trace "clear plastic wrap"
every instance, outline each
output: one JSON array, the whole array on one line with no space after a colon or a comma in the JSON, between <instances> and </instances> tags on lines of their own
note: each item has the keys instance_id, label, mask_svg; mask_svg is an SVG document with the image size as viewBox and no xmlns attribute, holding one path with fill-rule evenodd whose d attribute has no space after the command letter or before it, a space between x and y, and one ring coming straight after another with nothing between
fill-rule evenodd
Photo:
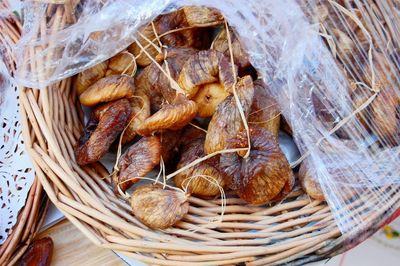
<instances>
[{"instance_id":1,"label":"clear plastic wrap","mask_svg":"<svg viewBox=\"0 0 400 266\"><path fill-rule=\"evenodd\" d=\"M139 28L161 13L168 12L184 5L205 5L220 10L228 22L236 31L252 63L280 106L282 113L292 128L294 138L309 168L318 181L342 233L355 233L380 223L400 206L399 173L400 132L398 128L399 81L398 34L399 21L389 22L382 12L398 12L398 6L379 3L375 1L353 1L358 11L346 1L312 1L276 0L258 1L225 0L219 1L199 0L169 1L165 0L147 1L95 1L89 0L61 5L50 5L34 1L25 4L23 37L16 50L19 59L17 81L24 86L40 88L76 74L109 58L125 48L135 40ZM354 25L359 26L364 39L350 38L355 44L349 54L345 54L343 46L331 31L338 26L331 22L339 23L350 35L355 32ZM381 12L377 20L383 19L382 27L371 22L370 2ZM44 16L51 17L47 26L41 22ZM344 61L344 56L355 55L357 50L359 56ZM380 124L375 121L386 121L382 117L393 118L386 124ZM64 19L60 19L63 12L69 13ZM396 128L387 133L388 126ZM359 13L366 14L360 20ZM389 26L397 22L394 28ZM388 111L387 106L394 107ZM383 48L381 43L388 44Z\"/></svg>"}]
</instances>

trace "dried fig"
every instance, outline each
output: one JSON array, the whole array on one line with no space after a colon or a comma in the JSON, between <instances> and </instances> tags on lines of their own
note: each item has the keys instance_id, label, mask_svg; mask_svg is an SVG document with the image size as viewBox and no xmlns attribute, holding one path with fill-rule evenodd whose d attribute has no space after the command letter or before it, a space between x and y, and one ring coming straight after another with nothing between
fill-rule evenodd
<instances>
[{"instance_id":1,"label":"dried fig","mask_svg":"<svg viewBox=\"0 0 400 266\"><path fill-rule=\"evenodd\" d=\"M195 96L202 85L213 83L221 84L227 92L231 92L235 81L231 64L228 58L220 52L213 50L208 50L204 51L200 51L189 58L184 65L179 76L178 81L179 84L189 98L193 98ZM235 70L237 73L236 67Z\"/></svg>"},{"instance_id":2,"label":"dried fig","mask_svg":"<svg viewBox=\"0 0 400 266\"><path fill-rule=\"evenodd\" d=\"M233 29L229 28L231 43L232 51L234 62L240 69L244 69L250 67L250 64L247 53L243 50L239 39ZM229 43L228 41L226 28L224 27L219 33L214 40L210 48L225 54L229 59L230 57Z\"/></svg>"},{"instance_id":3,"label":"dried fig","mask_svg":"<svg viewBox=\"0 0 400 266\"><path fill-rule=\"evenodd\" d=\"M112 75L117 75L126 74L132 76L135 74L136 70L136 64L135 59L133 55L127 51L124 51L120 53L109 59L108 69L106 74L107 76Z\"/></svg>"},{"instance_id":4,"label":"dried fig","mask_svg":"<svg viewBox=\"0 0 400 266\"><path fill-rule=\"evenodd\" d=\"M254 84L254 97L253 102L251 107L251 111L248 118L249 124L257 125L266 129L270 131L277 138L280 126L280 111L278 103L270 96L268 92L265 84L260 80L256 80L253 84Z\"/></svg>"},{"instance_id":5,"label":"dried fig","mask_svg":"<svg viewBox=\"0 0 400 266\"><path fill-rule=\"evenodd\" d=\"M104 61L90 68L83 71L78 74L75 80L75 84L74 84L77 94L80 95L89 87L102 78L106 75L106 73L108 66L108 61Z\"/></svg>"},{"instance_id":6,"label":"dried fig","mask_svg":"<svg viewBox=\"0 0 400 266\"><path fill-rule=\"evenodd\" d=\"M218 105L218 107L213 116L209 124L206 136L204 149L207 154L213 153L213 152L225 149L227 145L227 140L236 136L244 126L243 125L239 110L234 97L231 95ZM247 76L240 79L236 85L237 94L246 117L248 116L253 101L254 89L252 80L250 76Z\"/></svg>"},{"instance_id":7,"label":"dried fig","mask_svg":"<svg viewBox=\"0 0 400 266\"><path fill-rule=\"evenodd\" d=\"M87 90L80 95L79 99L82 104L88 106L94 106L100 103L107 102L123 98L128 98L132 96L135 88L134 84L134 80L130 77L126 75L112 75L103 78L99 80L88 88Z\"/></svg>"},{"instance_id":8,"label":"dried fig","mask_svg":"<svg viewBox=\"0 0 400 266\"><path fill-rule=\"evenodd\" d=\"M194 102L188 99L180 93L172 104L166 104L157 112L151 116L142 123L137 130L138 133L145 136L149 135L156 131L166 129L176 130L182 128L192 120L196 116L197 112L197 104Z\"/></svg>"},{"instance_id":9,"label":"dried fig","mask_svg":"<svg viewBox=\"0 0 400 266\"><path fill-rule=\"evenodd\" d=\"M135 91L135 96L129 99L131 106L132 111L129 119L129 123L126 129L122 138L122 143L124 144L133 140L136 135L137 130L151 114L149 97L145 94L143 90L139 89Z\"/></svg>"},{"instance_id":10,"label":"dried fig","mask_svg":"<svg viewBox=\"0 0 400 266\"><path fill-rule=\"evenodd\" d=\"M129 101L126 99L122 99L109 103L104 106L100 106L100 111L94 111L85 127L83 134L78 141L75 147L75 154L76 160L79 165L84 165L98 161L105 155L113 142L126 126L131 113L131 109Z\"/></svg>"},{"instance_id":11,"label":"dried fig","mask_svg":"<svg viewBox=\"0 0 400 266\"><path fill-rule=\"evenodd\" d=\"M113 175L114 191L118 193L118 186L122 191L126 191L132 185L140 180L139 178L144 176L151 171L154 167L158 165L160 161L161 150L161 146L159 137L155 136L148 137L144 137L130 147L121 157L118 164L119 173Z\"/></svg>"},{"instance_id":12,"label":"dried fig","mask_svg":"<svg viewBox=\"0 0 400 266\"><path fill-rule=\"evenodd\" d=\"M259 127L250 127L251 152L248 158L243 158L236 153L232 153L222 154L220 160L220 166L227 176L232 177L230 187L235 190L240 197L247 202L253 204L263 204L268 202L277 197L291 177L292 171L288 162L280 148L276 138L266 129ZM229 148L240 148L247 147L247 135L246 131L241 131L238 135L229 141Z\"/></svg>"},{"instance_id":13,"label":"dried fig","mask_svg":"<svg viewBox=\"0 0 400 266\"><path fill-rule=\"evenodd\" d=\"M209 47L210 31L201 27L206 27L219 24L223 22L223 18L221 14L214 9L203 7L184 7L176 11L162 15L156 18L152 23L147 25L140 30L138 41L142 47L146 47L146 51L154 58L158 55L158 51L153 47L159 45L155 33L160 36L168 32L168 31L186 27L193 27L190 29L182 30L167 34L159 39L163 43L161 44L171 47L192 47L198 49L205 49ZM136 56L138 65L143 66L147 66L153 62L143 52L139 45L136 42L128 47L128 50ZM149 45L149 41L153 42L153 45Z\"/></svg>"},{"instance_id":14,"label":"dried fig","mask_svg":"<svg viewBox=\"0 0 400 266\"><path fill-rule=\"evenodd\" d=\"M188 212L189 208L188 195L186 195L182 192L172 190L164 189L160 185L148 184L150 185L145 185L138 188L134 191L131 197L131 205L133 214L144 224L153 229L165 229L171 227L183 218Z\"/></svg>"},{"instance_id":15,"label":"dried fig","mask_svg":"<svg viewBox=\"0 0 400 266\"><path fill-rule=\"evenodd\" d=\"M151 98L151 106L153 111L158 111L165 100L170 103L173 102L176 96L176 91L170 85L170 81L164 73L162 73L156 63L152 63L143 70L141 74L137 78L135 83L138 88L142 88ZM156 58L158 63L160 63L163 69L165 69L172 79L177 80L183 66L189 57L197 51L191 48L169 48L164 50L165 52L163 56L159 56Z\"/></svg>"},{"instance_id":16,"label":"dried fig","mask_svg":"<svg viewBox=\"0 0 400 266\"><path fill-rule=\"evenodd\" d=\"M161 107L165 101L164 97L158 87L156 86L161 76L159 68L154 64L150 64L140 72L135 79L135 85L138 90L142 90L149 96L151 109L154 112L158 111Z\"/></svg>"},{"instance_id":17,"label":"dried fig","mask_svg":"<svg viewBox=\"0 0 400 266\"><path fill-rule=\"evenodd\" d=\"M198 107L198 117L211 117L214 113L217 107L225 98L229 96L229 94L221 84L217 83L213 83L209 84L206 84L202 86L192 100L197 103Z\"/></svg>"},{"instance_id":18,"label":"dried fig","mask_svg":"<svg viewBox=\"0 0 400 266\"><path fill-rule=\"evenodd\" d=\"M177 153L179 149L179 144L181 135L181 131L179 130L174 131L170 130L164 130L160 132L156 135L160 137L161 151L161 156L164 162L164 163L168 163Z\"/></svg>"},{"instance_id":19,"label":"dried fig","mask_svg":"<svg viewBox=\"0 0 400 266\"><path fill-rule=\"evenodd\" d=\"M33 241L28 247L21 259L20 264L22 266L50 266L52 258L54 246L52 239L49 237L44 237L44 238Z\"/></svg>"},{"instance_id":20,"label":"dried fig","mask_svg":"<svg viewBox=\"0 0 400 266\"><path fill-rule=\"evenodd\" d=\"M306 161L301 164L298 175L299 175L299 177L300 183L304 191L311 197L317 200L325 201L325 198L319 182L316 178L316 174L315 171L311 171Z\"/></svg>"},{"instance_id":21,"label":"dried fig","mask_svg":"<svg viewBox=\"0 0 400 266\"><path fill-rule=\"evenodd\" d=\"M202 196L217 196L220 192L219 187L224 187L226 183L225 181L227 178L219 168L219 156L215 156L194 166L176 175L174 179L175 183L178 187L185 188L187 187L189 192L195 195ZM183 152L182 152L180 160L177 167L179 169L196 160L205 156L204 149L204 133L203 138L199 138L182 147ZM213 179L212 183L204 178ZM218 186L213 182L216 182L220 185Z\"/></svg>"},{"instance_id":22,"label":"dried fig","mask_svg":"<svg viewBox=\"0 0 400 266\"><path fill-rule=\"evenodd\" d=\"M180 146L184 146L188 145L194 141L198 139L204 139L206 135L204 131L200 130L199 128L202 128L198 125L195 126L200 127L198 128L197 128L191 125L187 125L183 130L182 137L181 135L180 142Z\"/></svg>"},{"instance_id":23,"label":"dried fig","mask_svg":"<svg viewBox=\"0 0 400 266\"><path fill-rule=\"evenodd\" d=\"M290 191L291 193L295 184L295 176L292 171L288 180L285 184L282 190L281 191L277 196L272 199L273 201L277 201L284 200L286 196L290 194Z\"/></svg>"}]
</instances>

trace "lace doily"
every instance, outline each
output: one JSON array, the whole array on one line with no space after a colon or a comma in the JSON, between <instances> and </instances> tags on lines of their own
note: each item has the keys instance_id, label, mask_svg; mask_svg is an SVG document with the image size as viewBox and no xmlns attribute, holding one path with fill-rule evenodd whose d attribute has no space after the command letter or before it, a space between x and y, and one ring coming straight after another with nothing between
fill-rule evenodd
<instances>
[{"instance_id":1,"label":"lace doily","mask_svg":"<svg viewBox=\"0 0 400 266\"><path fill-rule=\"evenodd\" d=\"M19 111L18 94L17 86L5 67L4 63L0 59L0 245L6 240L9 233L16 222L19 211L24 206L30 188L34 179L34 172L33 167L28 155L25 150L22 137Z\"/></svg>"}]
</instances>

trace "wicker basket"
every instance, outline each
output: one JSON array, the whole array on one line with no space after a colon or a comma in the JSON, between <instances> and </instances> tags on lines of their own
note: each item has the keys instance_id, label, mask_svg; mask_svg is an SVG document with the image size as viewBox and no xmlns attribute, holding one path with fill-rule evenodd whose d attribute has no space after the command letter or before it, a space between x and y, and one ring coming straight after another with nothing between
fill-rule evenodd
<instances>
[{"instance_id":1,"label":"wicker basket","mask_svg":"<svg viewBox=\"0 0 400 266\"><path fill-rule=\"evenodd\" d=\"M379 210L365 219L371 220L371 227L358 236L342 236L326 203L311 199L298 189L291 193L284 201L274 203L268 206L250 206L233 195L227 195L225 214L221 223L206 226L208 219L219 215L221 199L205 200L194 197L190 198L190 210L183 220L171 228L160 231L151 230L137 220L132 214L130 205L125 201L115 196L111 188L108 173L99 163L88 167L81 167L75 162L73 147L81 133L83 120L83 114L70 78L45 89L39 90L25 88L21 92L20 101L27 119L24 129L28 138L27 145L39 179L51 200L65 215L78 228L97 246L114 250L132 258L153 265L220 265L244 263L251 265L262 265L290 263L294 265L331 257L360 242L377 230L382 216L386 210ZM371 207L377 199L367 193L349 205L349 208L365 208L365 201ZM57 13L52 19L54 24L62 24L69 11L68 6L57 5Z\"/></svg>"},{"instance_id":2,"label":"wicker basket","mask_svg":"<svg viewBox=\"0 0 400 266\"><path fill-rule=\"evenodd\" d=\"M42 186L37 178L35 178L26 200L25 207L20 210L17 220L17 222L8 236L7 240L0 246L0 265L14 265L23 254L40 229L45 216L48 204L48 200L46 196L43 192ZM6 62L11 73L14 73L15 69L15 65L13 56L7 45L14 44L19 40L21 29L21 24L16 17L11 16L6 19L0 17L0 47L6 49L6 54L2 54L5 56ZM3 1L0 4L0 11L6 8L7 3ZM22 116L26 124L26 116L22 115Z\"/></svg>"}]
</instances>

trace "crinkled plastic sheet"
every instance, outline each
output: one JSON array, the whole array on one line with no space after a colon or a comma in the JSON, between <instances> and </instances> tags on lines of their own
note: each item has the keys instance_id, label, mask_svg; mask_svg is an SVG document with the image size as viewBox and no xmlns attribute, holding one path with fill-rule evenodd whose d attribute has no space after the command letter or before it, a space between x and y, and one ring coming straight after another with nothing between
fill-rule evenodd
<instances>
[{"instance_id":1,"label":"crinkled plastic sheet","mask_svg":"<svg viewBox=\"0 0 400 266\"><path fill-rule=\"evenodd\" d=\"M319 33L319 25L302 11L322 3L318 1L271 0L263 1L222 0L218 1L197 0L171 1L162 0L146 1L139 0L119 1L96 1L88 0L76 5L77 21L67 17L60 23L41 24L41 19L49 9L47 4L41 4L37 2L27 3L25 11L24 35L17 49L19 71L17 77L19 83L29 87L40 88L73 75L110 57L126 47L135 40L137 29L161 13L173 10L184 5L205 5L219 9L224 15L231 26L235 28L250 57L252 63L266 83L280 105L283 114L292 127L295 140L302 154L307 158L319 181L339 227L343 233L356 233L364 229L377 225L399 207L400 160L399 156L400 148L388 145L378 130L368 131L358 119L349 94L349 82L342 68L332 56ZM329 114L329 121L321 119L320 109ZM58 10L53 7L53 16L62 15ZM392 81L398 95L398 81ZM346 135L346 139L341 139L337 135ZM320 103L316 107L315 96Z\"/></svg>"}]
</instances>

